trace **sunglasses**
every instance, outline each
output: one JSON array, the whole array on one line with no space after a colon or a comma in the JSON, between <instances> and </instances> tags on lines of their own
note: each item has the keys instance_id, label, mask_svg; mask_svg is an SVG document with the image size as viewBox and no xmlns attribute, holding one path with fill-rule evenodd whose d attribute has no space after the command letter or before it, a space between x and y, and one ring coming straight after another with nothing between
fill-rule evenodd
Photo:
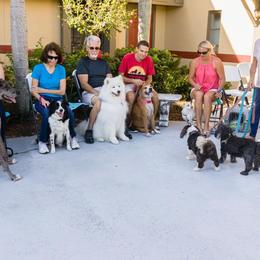
<instances>
[{"instance_id":1,"label":"sunglasses","mask_svg":"<svg viewBox=\"0 0 260 260\"><path fill-rule=\"evenodd\" d=\"M58 60L58 58L60 57L56 56L47 55L48 59L53 60L53 59Z\"/></svg>"},{"instance_id":2,"label":"sunglasses","mask_svg":"<svg viewBox=\"0 0 260 260\"><path fill-rule=\"evenodd\" d=\"M100 50L100 47L89 47L90 50Z\"/></svg>"},{"instance_id":3,"label":"sunglasses","mask_svg":"<svg viewBox=\"0 0 260 260\"><path fill-rule=\"evenodd\" d=\"M196 52L201 55L205 55L210 51L205 51L203 52L198 51Z\"/></svg>"}]
</instances>

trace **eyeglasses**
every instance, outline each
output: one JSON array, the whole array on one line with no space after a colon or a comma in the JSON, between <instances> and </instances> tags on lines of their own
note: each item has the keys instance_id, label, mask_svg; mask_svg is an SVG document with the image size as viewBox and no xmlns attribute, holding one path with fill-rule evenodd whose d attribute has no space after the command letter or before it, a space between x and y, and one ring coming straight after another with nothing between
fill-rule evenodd
<instances>
[{"instance_id":1,"label":"eyeglasses","mask_svg":"<svg viewBox=\"0 0 260 260\"><path fill-rule=\"evenodd\" d=\"M210 51L205 51L203 52L198 51L196 52L201 55L205 55Z\"/></svg>"},{"instance_id":2,"label":"eyeglasses","mask_svg":"<svg viewBox=\"0 0 260 260\"><path fill-rule=\"evenodd\" d=\"M58 56L54 56L48 55L48 57L47 55L48 59L53 60L53 59L58 60L59 57Z\"/></svg>"},{"instance_id":3,"label":"eyeglasses","mask_svg":"<svg viewBox=\"0 0 260 260\"><path fill-rule=\"evenodd\" d=\"M100 50L100 47L89 47L90 50Z\"/></svg>"}]
</instances>

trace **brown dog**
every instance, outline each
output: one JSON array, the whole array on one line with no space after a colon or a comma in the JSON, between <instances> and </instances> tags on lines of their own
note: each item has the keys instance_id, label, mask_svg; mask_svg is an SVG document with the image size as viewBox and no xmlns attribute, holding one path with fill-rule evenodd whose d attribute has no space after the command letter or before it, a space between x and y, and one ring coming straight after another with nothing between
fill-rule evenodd
<instances>
[{"instance_id":1,"label":"brown dog","mask_svg":"<svg viewBox=\"0 0 260 260\"><path fill-rule=\"evenodd\" d=\"M136 129L137 130L146 134L146 136L151 136L151 134L160 133L160 131L156 129L155 124L155 117L157 113L159 105L159 102L158 95L153 89L151 85L145 85L139 88L132 110L131 116L132 124L132 128Z\"/></svg>"}]
</instances>

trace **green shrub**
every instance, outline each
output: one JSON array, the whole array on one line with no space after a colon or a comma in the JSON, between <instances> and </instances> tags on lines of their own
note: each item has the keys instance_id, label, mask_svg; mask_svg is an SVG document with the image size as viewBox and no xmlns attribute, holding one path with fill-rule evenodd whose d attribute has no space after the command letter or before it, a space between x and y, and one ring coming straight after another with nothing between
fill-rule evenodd
<instances>
[{"instance_id":1,"label":"green shrub","mask_svg":"<svg viewBox=\"0 0 260 260\"><path fill-rule=\"evenodd\" d=\"M181 94L183 99L188 99L191 87L188 81L188 66L180 66L180 58L173 54L168 50L159 50L155 48L150 48L149 55L153 58L156 73L153 79L153 84L156 91L160 93L176 93ZM71 76L74 69L76 69L78 63L81 57L84 57L87 53L83 50L78 50L72 53L67 53L63 52L64 60L63 64L66 68L67 82L67 93L69 100L77 100L77 93ZM104 53L102 57L104 59L108 62L113 76L118 75L118 68L123 57L126 53L134 52L134 48L122 48L120 49L116 49L113 57L108 53ZM33 50L34 51L30 51L28 55L29 69L32 70L35 65L41 63L40 57L43 49L43 46L40 39ZM15 82L13 66L5 66L6 78L14 83ZM10 53L8 56L12 65L12 56Z\"/></svg>"}]
</instances>

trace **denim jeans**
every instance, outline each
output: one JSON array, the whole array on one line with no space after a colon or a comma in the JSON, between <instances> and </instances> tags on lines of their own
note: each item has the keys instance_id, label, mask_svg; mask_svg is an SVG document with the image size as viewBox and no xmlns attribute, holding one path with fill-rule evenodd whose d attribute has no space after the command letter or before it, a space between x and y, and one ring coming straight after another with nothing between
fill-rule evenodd
<instances>
[{"instance_id":1,"label":"denim jeans","mask_svg":"<svg viewBox=\"0 0 260 260\"><path fill-rule=\"evenodd\" d=\"M260 88L255 88L256 93L255 94L255 106L254 117L254 121L255 122L251 123L251 127L250 136L255 137L257 133L259 123L260 115Z\"/></svg>"},{"instance_id":2,"label":"denim jeans","mask_svg":"<svg viewBox=\"0 0 260 260\"><path fill-rule=\"evenodd\" d=\"M49 139L50 129L48 121L49 115L49 111L47 106L47 108L41 105L39 101L37 100L35 104L35 107L36 111L40 113L42 118L41 122L41 126L39 138L39 141L46 143L47 143ZM70 108L68 106L68 116L70 120L69 121L69 127L71 138L75 137L76 135L74 128L74 115ZM44 99L50 101L48 102L61 100L61 98L59 97L44 97Z\"/></svg>"}]
</instances>

